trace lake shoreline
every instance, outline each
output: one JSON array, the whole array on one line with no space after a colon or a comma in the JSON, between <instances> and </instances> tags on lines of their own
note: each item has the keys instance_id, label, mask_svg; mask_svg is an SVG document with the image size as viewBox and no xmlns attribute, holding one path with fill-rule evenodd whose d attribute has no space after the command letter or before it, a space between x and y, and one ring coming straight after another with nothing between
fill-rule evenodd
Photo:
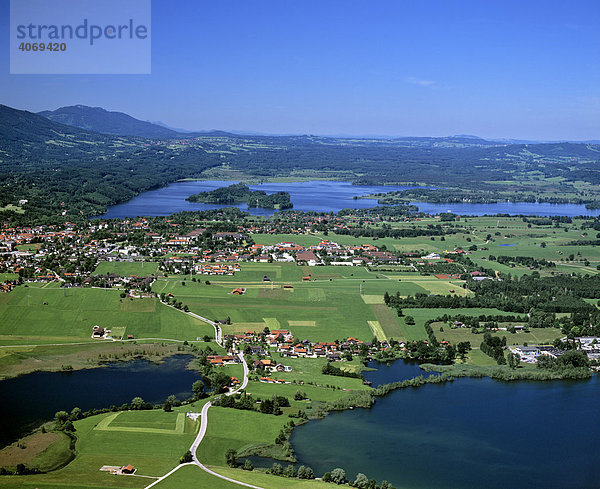
<instances>
[{"instance_id":1,"label":"lake shoreline","mask_svg":"<svg viewBox=\"0 0 600 489\"><path fill-rule=\"evenodd\" d=\"M153 404L162 404L169 395L174 394L181 402L192 396L192 384L201 378L197 370L190 369L190 364L195 362L197 357L190 351L176 351L160 359L127 358L128 361L109 361L102 365L65 372L38 371L0 382L0 397L11 399L11 403L0 406L0 413L4 421L0 426L0 445L9 444L38 429L52 418L57 411L65 410L69 411L78 406L83 411L108 408L130 402L135 397L140 397ZM45 402L26 404L33 391Z\"/></svg>"},{"instance_id":2,"label":"lake shoreline","mask_svg":"<svg viewBox=\"0 0 600 489\"><path fill-rule=\"evenodd\" d=\"M125 354L121 357L104 359L88 357L85 363L66 364L60 367L51 364L51 361L47 361L47 365L36 365L35 367L18 370L19 364L15 365L16 372L7 373L3 372L0 376L0 384L4 381L40 372L59 373L68 374L76 371L87 370L110 367L112 365L125 363L139 360L143 360L156 365L164 363L166 359L173 356L182 354L195 356L191 349L181 350L172 349L176 344L167 345L153 344L131 344L131 349L136 349L146 347L153 347L153 352ZM116 342L120 345L126 345L126 343ZM188 366L188 370L197 370ZM69 346L73 344L66 343L65 346ZM90 342L89 345L95 345Z\"/></svg>"},{"instance_id":3,"label":"lake shoreline","mask_svg":"<svg viewBox=\"0 0 600 489\"><path fill-rule=\"evenodd\" d=\"M294 432L298 427L313 421L321 421L331 414L360 409L371 410L379 400L398 390L409 389L418 389L430 384L451 384L460 379L477 379L486 378L492 381L503 383L521 383L525 382L544 383L555 381L570 381L574 382L588 381L593 377L593 373L576 378L557 375L551 378L537 378L535 370L529 369L518 370L514 377L509 379L494 376L493 368L480 366L468 365L469 369L464 369L462 364L442 365L436 365L425 363L420 364L409 358L399 357L395 359L382 361L370 360L369 365L376 363L380 367L376 369L369 368L362 371L375 373L383 366L389 367L394 363L417 366L423 373L414 377L391 381L368 390L354 392L346 397L319 407L317 411L291 428L287 438L292 450L290 457L262 456L258 452L252 453L246 450L239 455L239 459L249 459L253 462L264 462L257 468L268 469L267 465L263 465L265 461L284 462L297 466L307 464L296 456L296 450L291 439ZM507 370L499 366L496 370L502 371ZM422 374L431 373L427 376ZM332 466L329 470L336 468Z\"/></svg>"},{"instance_id":4,"label":"lake shoreline","mask_svg":"<svg viewBox=\"0 0 600 489\"><path fill-rule=\"evenodd\" d=\"M359 185L351 181L314 179L287 181L278 181L274 179L257 179L259 183L248 183L252 191L263 190L270 194L281 191L289 193L294 211L324 213L336 213L343 209L370 209L381 205L373 196L377 194L411 189L415 186L385 185ZM251 208L245 204L227 205L193 203L186 200L189 196L227 186L240 179L209 180L205 179L178 180L161 188L144 192L126 202L108 207L105 213L90 218L100 219L167 216L184 211L198 211L220 209L234 207L255 216L269 217L277 212L273 209ZM464 216L501 215L546 217L547 216L600 216L600 209L588 209L582 204L560 204L521 202L510 201L493 204L458 203L433 203L422 201L406 202L417 206L422 213L432 215L449 212Z\"/></svg>"},{"instance_id":5,"label":"lake shoreline","mask_svg":"<svg viewBox=\"0 0 600 489\"><path fill-rule=\"evenodd\" d=\"M494 392L494 399L501 399L509 410L519 409L517 404L503 397L504 392L525 397L531 402L541 402L553 393L578 391L586 394L583 399L593 397L598 388L598 376L576 380L565 379L557 382L523 380L510 382L474 375L460 377L441 373L436 380L432 377L388 383L380 386L381 395L372 394L377 400L367 409L346 409L337 413L329 412L317 423L307 423L290 438L298 466L302 464L314 468L316 475L340 466L350 475L360 471L378 480L385 479L392 482L397 487L460 487L471 488L480 487L481 480L468 471L456 477L467 477L460 485L456 480L440 483L438 474L430 473L426 482L422 477L423 472L409 467L412 459L425 447L429 450L439 445L439 457L445 458L446 448L457 451L456 456L462 459L464 450L473 451L468 444L457 446L450 433L442 438L437 425L443 425L459 436L486 440L485 451L504 449L510 437L501 437L503 423L489 425L499 434L488 447L487 432L481 428L477 420L473 426L471 414L462 416L458 425L454 426L456 410L464 414L464 406L478 399L485 406L489 401L484 394ZM335 450L336 446L348 446L351 430L361 437L361 448L355 453L348 450ZM389 457L377 463L373 458L382 444L390 444ZM570 396L559 396L552 401L571 410ZM405 392L400 397L384 399L400 388ZM489 413L484 409L477 415L486 420ZM437 388L419 389L430 383L438 384ZM441 414L439 420L430 416L429 411ZM475 398L465 397L466 391L476 394ZM586 410L592 409L586 401L582 399ZM467 425L472 428L466 434L462 431ZM520 419L518 424L527 424L527 419ZM581 422L572 418L569 422L577 424ZM396 425L407 427L399 432ZM554 483L547 487L562 487ZM403 468L396 465L401 459ZM544 435L552 436L552 429ZM436 462L424 461L425 465ZM390 384L397 384L389 390ZM446 413L449 408L453 414Z\"/></svg>"}]
</instances>

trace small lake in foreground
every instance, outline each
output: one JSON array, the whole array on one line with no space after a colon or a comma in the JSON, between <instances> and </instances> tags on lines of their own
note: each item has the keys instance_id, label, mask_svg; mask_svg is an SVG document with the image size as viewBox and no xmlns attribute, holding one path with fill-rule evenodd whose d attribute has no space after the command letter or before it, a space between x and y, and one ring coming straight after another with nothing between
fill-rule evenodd
<instances>
[{"instance_id":1,"label":"small lake in foreground","mask_svg":"<svg viewBox=\"0 0 600 489\"><path fill-rule=\"evenodd\" d=\"M268 194L280 191L289 192L294 206L292 210L322 212L336 212L345 208L354 208L363 209L378 206L376 199L353 199L364 195L413 188L404 186L369 186L353 185L349 182L316 180L306 182L266 183L249 186L254 190L265 190ZM106 213L98 218L122 218L142 216L163 216L182 211L207 210L232 206L226 206L189 202L185 200L190 195L232 185L235 181L224 181L209 180L176 182L159 189L145 192L125 203L110 207ZM513 215L564 216L586 215L595 216L600 215L600 209L589 210L583 205L569 204L521 203L503 202L495 204L468 204L464 203L440 204L413 202L421 211L433 214L448 211L464 215L479 215L504 213ZM248 208L246 204L238 204L237 207L254 215L272 215L275 211L267 209Z\"/></svg>"},{"instance_id":2,"label":"small lake in foreground","mask_svg":"<svg viewBox=\"0 0 600 489\"><path fill-rule=\"evenodd\" d=\"M488 379L458 379L453 382L399 390L379 399L371 409L358 409L329 414L324 420L312 421L294 429L291 439L299 463L311 466L318 476L337 467L342 467L353 481L358 471L379 481L386 479L398 488L439 489L572 488L600 488L598 441L600 437L600 380L596 374L590 381L521 382L505 383ZM414 376L414 365L398 361L393 365L364 375L375 385Z\"/></svg>"},{"instance_id":3,"label":"small lake in foreground","mask_svg":"<svg viewBox=\"0 0 600 489\"><path fill-rule=\"evenodd\" d=\"M166 358L160 365L144 360L135 360L128 362L112 363L105 367L67 372L37 372L6 380L0 381L0 447L12 442L44 423L52 419L57 411L64 410L69 412L76 406L84 411L94 408L107 408L113 405L120 406L138 396L151 403L161 403L172 393L180 400L184 400L192 396L192 384L200 378L197 372L185 369L187 365L194 357L190 355L176 355Z\"/></svg>"}]
</instances>

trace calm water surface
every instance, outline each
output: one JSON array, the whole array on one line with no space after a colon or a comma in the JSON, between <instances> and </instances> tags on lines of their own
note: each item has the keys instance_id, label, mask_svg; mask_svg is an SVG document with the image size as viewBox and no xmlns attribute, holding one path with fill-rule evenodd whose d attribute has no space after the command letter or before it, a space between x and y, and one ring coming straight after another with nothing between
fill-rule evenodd
<instances>
[{"instance_id":1,"label":"calm water surface","mask_svg":"<svg viewBox=\"0 0 600 489\"><path fill-rule=\"evenodd\" d=\"M437 489L574 488L599 488L600 480L597 470L600 459L600 412L597 407L600 396L600 381L596 375L592 380L573 382L527 382L503 383L485 379L459 379L452 383L399 390L377 401L372 409L358 409L331 414L322 420L310 422L295 429L291 439L299 462L311 466L319 475L336 467L342 467L352 479L360 471L379 480L385 479L402 488ZM375 385L398 379L396 373L409 370L399 378L412 377L414 365L399 363L394 367L385 367L389 378L380 372L365 374Z\"/></svg>"},{"instance_id":2,"label":"calm water surface","mask_svg":"<svg viewBox=\"0 0 600 489\"><path fill-rule=\"evenodd\" d=\"M322 212L336 212L345 208L370 208L378 205L376 199L362 199L356 200L352 197L412 188L401 186L356 186L348 182L336 181L317 181L308 182L268 183L249 186L254 190L263 190L270 194L279 191L289 192L294 206L294 210ZM163 216L182 211L218 209L225 206L189 202L185 200L189 195L231 185L237 182L209 180L211 181L197 181L177 182L163 188L146 192L123 204L110 207L101 218L121 218L141 216ZM414 202L421 211L434 214L448 211L464 215L479 215L503 213L509 214L542 215L555 216L600 215L600 210L587 210L584 205L564 204L512 203L507 202L494 204L438 204ZM271 215L275 211L266 209L248 208L245 203L236 206L255 215Z\"/></svg>"},{"instance_id":3,"label":"calm water surface","mask_svg":"<svg viewBox=\"0 0 600 489\"><path fill-rule=\"evenodd\" d=\"M256 185L249 185L252 190L263 190L270 194L279 191L289 192L294 206L293 210L323 212L336 212L344 208L368 208L378 205L376 200L372 199L353 200L353 196L361 196L373 193L407 189L412 187L392 186L355 186L348 182L334 181L311 181L309 182L275 183L267 183ZM177 182L160 189L146 192L123 204L110 207L107 213L98 217L105 218L120 218L142 216L158 216L169 215L176 212L185 211L217 209L228 206L189 202L185 200L189 195L231 185L238 182L230 181L213 181L197 181ZM237 207L254 215L272 215L275 211L267 209L250 208L245 204L238 204Z\"/></svg>"},{"instance_id":4,"label":"calm water surface","mask_svg":"<svg viewBox=\"0 0 600 489\"><path fill-rule=\"evenodd\" d=\"M143 360L111 364L107 367L74 371L69 373L53 372L36 372L0 382L0 434L0 447L13 441L52 418L57 411L63 410L70 411L77 406L84 411L94 408L103 408L130 402L134 397L139 396L148 402L157 403L164 401L171 393L181 400L188 399L192 395L191 386L200 377L195 371L186 370L186 366L194 357L189 355L175 355L165 359L164 363L158 364Z\"/></svg>"},{"instance_id":5,"label":"calm water surface","mask_svg":"<svg viewBox=\"0 0 600 489\"><path fill-rule=\"evenodd\" d=\"M577 216L581 215L592 216L596 216L600 215L600 209L589 210L585 208L585 205L579 204L561 204L516 202L502 202L491 204L446 203L442 204L419 202L412 202L412 204L417 205L420 211L432 214L436 214L442 212L451 212L460 215L477 215L475 216L500 214L519 215L552 216Z\"/></svg>"}]
</instances>

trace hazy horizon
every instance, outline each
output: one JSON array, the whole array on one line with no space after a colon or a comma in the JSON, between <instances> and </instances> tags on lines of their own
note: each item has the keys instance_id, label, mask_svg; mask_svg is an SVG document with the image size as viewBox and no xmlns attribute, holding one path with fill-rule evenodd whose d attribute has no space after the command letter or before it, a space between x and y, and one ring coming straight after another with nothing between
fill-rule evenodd
<instances>
[{"instance_id":1,"label":"hazy horizon","mask_svg":"<svg viewBox=\"0 0 600 489\"><path fill-rule=\"evenodd\" d=\"M541 4L533 1L480 2L473 0L410 2L381 1L371 5L353 0L306 1L296 5L269 0L251 3L234 0L226 2L152 1L152 75L9 75L6 67L0 80L5 105L34 112L81 104L123 112L143 121L160 121L169 126L194 131L218 130L266 134L310 134L339 137L440 137L466 134L488 139L512 139L537 141L600 140L600 64L596 61L600 48L597 26L600 19L600 3L590 0L583 0L573 5L553 0ZM9 9L7 1L0 8L0 25L8 38ZM5 49L0 58L7 68L9 53Z\"/></svg>"}]
</instances>

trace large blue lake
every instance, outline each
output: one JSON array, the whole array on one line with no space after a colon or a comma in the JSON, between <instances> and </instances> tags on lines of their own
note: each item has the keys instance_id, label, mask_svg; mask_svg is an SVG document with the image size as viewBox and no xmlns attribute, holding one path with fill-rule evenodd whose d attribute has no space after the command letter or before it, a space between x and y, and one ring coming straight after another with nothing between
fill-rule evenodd
<instances>
[{"instance_id":1,"label":"large blue lake","mask_svg":"<svg viewBox=\"0 0 600 489\"><path fill-rule=\"evenodd\" d=\"M600 379L596 376L588 381L521 382L504 383L487 379L459 379L452 383L427 385L422 387L399 390L379 399L371 409L358 409L331 414L322 420L309 422L295 429L291 439L299 462L310 466L320 475L337 467L343 468L352 480L361 472L380 481L386 479L398 488L440 489L571 488L600 488L600 478L597 472L600 456L597 446L600 438L600 411L597 406L600 395ZM365 376L376 384L414 376L416 366L400 362Z\"/></svg>"},{"instance_id":2,"label":"large blue lake","mask_svg":"<svg viewBox=\"0 0 600 489\"><path fill-rule=\"evenodd\" d=\"M353 198L366 195L410 188L401 186L359 186L340 181L317 181L282 183L266 183L249 186L254 190L263 190L270 194L279 191L289 192L296 211L335 212L345 208L370 208L378 205L376 199L357 199ZM236 182L211 180L176 182L166 187L144 193L123 204L110 207L101 218L121 218L143 216L163 216L182 211L216 209L224 206L199 203L192 203L185 200L189 195L230 185ZM600 210L587 210L584 205L566 204L515 203L505 202L494 204L438 204L415 202L421 211L434 214L447 211L465 215L478 215L503 213L515 215L519 214L543 216L548 215L555 216L600 215ZM275 211L264 209L248 208L246 204L236 206L255 215L271 215Z\"/></svg>"},{"instance_id":3,"label":"large blue lake","mask_svg":"<svg viewBox=\"0 0 600 489\"><path fill-rule=\"evenodd\" d=\"M293 210L323 212L336 212L344 208L367 208L377 206L377 201L373 199L367 199L355 200L354 197L395 190L402 190L410 187L388 186L355 186L348 182L330 181L310 181L308 182L276 183L267 183L256 185L249 185L252 190L263 190L270 194L279 191L289 192L294 206ZM194 181L176 182L166 187L144 193L123 204L110 207L107 213L98 217L105 218L120 218L142 216L160 216L182 211L218 209L226 206L189 202L185 200L190 195L231 185L238 182L209 180L211 181ZM241 204L235 206L254 215L272 215L275 211L267 209L250 208L245 204Z\"/></svg>"}]
</instances>

